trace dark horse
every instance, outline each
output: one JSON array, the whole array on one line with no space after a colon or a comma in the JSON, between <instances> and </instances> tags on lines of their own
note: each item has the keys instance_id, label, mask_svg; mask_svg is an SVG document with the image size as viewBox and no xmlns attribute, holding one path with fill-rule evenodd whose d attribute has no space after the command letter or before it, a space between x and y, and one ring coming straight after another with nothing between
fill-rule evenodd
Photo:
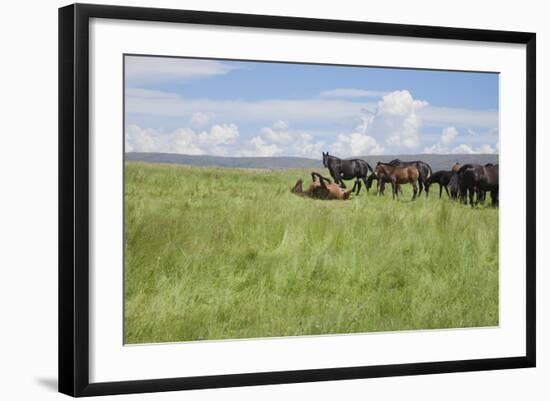
<instances>
[{"instance_id":1,"label":"dark horse","mask_svg":"<svg viewBox=\"0 0 550 401\"><path fill-rule=\"evenodd\" d=\"M491 195L492 206L498 206L499 186L499 165L489 165L483 166L476 164L466 164L460 168L458 173L461 189L464 199L464 203L467 203L466 196L466 192L468 193L469 201L471 206L474 207L474 193L477 197L475 204L477 205L485 197L481 194L486 191L489 191Z\"/></svg>"},{"instance_id":2,"label":"dark horse","mask_svg":"<svg viewBox=\"0 0 550 401\"><path fill-rule=\"evenodd\" d=\"M448 186L454 173L451 171L447 171L441 170L432 174L427 180L425 185L426 195L428 195L429 189L432 184L437 183L439 184L439 197L441 199L443 187L450 198L451 196L449 193Z\"/></svg>"},{"instance_id":3,"label":"dark horse","mask_svg":"<svg viewBox=\"0 0 550 401\"><path fill-rule=\"evenodd\" d=\"M461 166L458 162L453 165L451 170L452 174L451 175L450 180L447 186L450 191L450 197L455 200L463 198L461 190L460 179L458 173L461 167Z\"/></svg>"},{"instance_id":4,"label":"dark horse","mask_svg":"<svg viewBox=\"0 0 550 401\"><path fill-rule=\"evenodd\" d=\"M327 152L323 152L323 163L324 167L328 168L331 175L335 182L343 188L346 188L345 184L342 180L347 180L356 179L352 191L354 193L357 187L357 191L356 194L359 194L361 187L361 179L367 188L367 178L369 171L373 172L372 168L366 161L359 159L344 160L331 155Z\"/></svg>"},{"instance_id":5,"label":"dark horse","mask_svg":"<svg viewBox=\"0 0 550 401\"><path fill-rule=\"evenodd\" d=\"M418 195L421 195L423 187L425 187L428 179L432 174L432 170L430 166L426 163L422 161L410 161L406 162L399 159L395 159L387 163L396 167L415 166L419 172L419 176L418 183L419 191ZM428 196L428 191L426 191L426 196Z\"/></svg>"}]
</instances>

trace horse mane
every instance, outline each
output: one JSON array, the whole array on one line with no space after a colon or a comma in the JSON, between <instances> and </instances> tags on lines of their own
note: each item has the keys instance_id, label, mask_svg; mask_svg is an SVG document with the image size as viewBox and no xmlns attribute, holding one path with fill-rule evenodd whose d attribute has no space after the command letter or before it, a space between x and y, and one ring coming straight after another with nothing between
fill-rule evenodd
<instances>
[{"instance_id":1,"label":"horse mane","mask_svg":"<svg viewBox=\"0 0 550 401\"><path fill-rule=\"evenodd\" d=\"M472 168L475 166L472 164L465 164L464 166L463 164L457 172L458 174L462 173L467 169Z\"/></svg>"}]
</instances>

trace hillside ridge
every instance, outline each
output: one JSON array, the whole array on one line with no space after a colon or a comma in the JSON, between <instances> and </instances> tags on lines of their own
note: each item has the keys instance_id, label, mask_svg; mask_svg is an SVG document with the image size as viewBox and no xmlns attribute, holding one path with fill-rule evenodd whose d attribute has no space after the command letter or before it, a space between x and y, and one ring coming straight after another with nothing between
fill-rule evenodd
<instances>
[{"instance_id":1,"label":"hillside ridge","mask_svg":"<svg viewBox=\"0 0 550 401\"><path fill-rule=\"evenodd\" d=\"M304 168L318 169L323 167L321 159L316 160L302 157L279 156L269 157L235 157L200 155L192 155L165 153L145 153L131 152L125 154L125 161L140 161L152 163L184 164L188 165L210 167L243 168L271 169ZM433 170L449 170L452 165L457 162L462 164L471 163L483 164L490 163L497 164L499 158L499 154L410 154L408 155L398 155L362 156L352 157L365 160L373 166L378 161L387 162L396 158L406 161L421 160L429 164Z\"/></svg>"}]
</instances>

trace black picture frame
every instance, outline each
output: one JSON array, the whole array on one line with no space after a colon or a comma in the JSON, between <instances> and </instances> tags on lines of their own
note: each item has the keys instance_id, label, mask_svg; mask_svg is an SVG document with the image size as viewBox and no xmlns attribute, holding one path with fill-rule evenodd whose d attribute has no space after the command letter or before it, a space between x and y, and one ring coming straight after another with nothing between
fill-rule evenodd
<instances>
[{"instance_id":1,"label":"black picture frame","mask_svg":"<svg viewBox=\"0 0 550 401\"><path fill-rule=\"evenodd\" d=\"M536 311L535 301L536 259L536 178L536 37L534 33L456 28L258 15L98 5L74 4L59 9L59 292L59 391L72 396L87 396L196 389L366 378L535 367L536 362ZM526 148L527 155L526 178L526 334L525 355L505 358L441 361L374 366L358 366L338 368L252 373L112 382L90 383L89 378L89 179L89 81L88 76L89 46L89 22L91 18L149 21L212 25L394 36L524 44L526 48Z\"/></svg>"}]
</instances>

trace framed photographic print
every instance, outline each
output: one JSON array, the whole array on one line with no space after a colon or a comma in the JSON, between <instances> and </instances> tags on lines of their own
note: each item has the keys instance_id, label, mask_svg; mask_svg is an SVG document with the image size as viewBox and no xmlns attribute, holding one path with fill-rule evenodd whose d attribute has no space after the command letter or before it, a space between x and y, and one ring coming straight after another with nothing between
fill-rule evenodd
<instances>
[{"instance_id":1,"label":"framed photographic print","mask_svg":"<svg viewBox=\"0 0 550 401\"><path fill-rule=\"evenodd\" d=\"M77 4L59 9L59 391L74 396L84 396L531 367L535 365L535 33L530 33L273 16Z\"/></svg>"}]
</instances>

